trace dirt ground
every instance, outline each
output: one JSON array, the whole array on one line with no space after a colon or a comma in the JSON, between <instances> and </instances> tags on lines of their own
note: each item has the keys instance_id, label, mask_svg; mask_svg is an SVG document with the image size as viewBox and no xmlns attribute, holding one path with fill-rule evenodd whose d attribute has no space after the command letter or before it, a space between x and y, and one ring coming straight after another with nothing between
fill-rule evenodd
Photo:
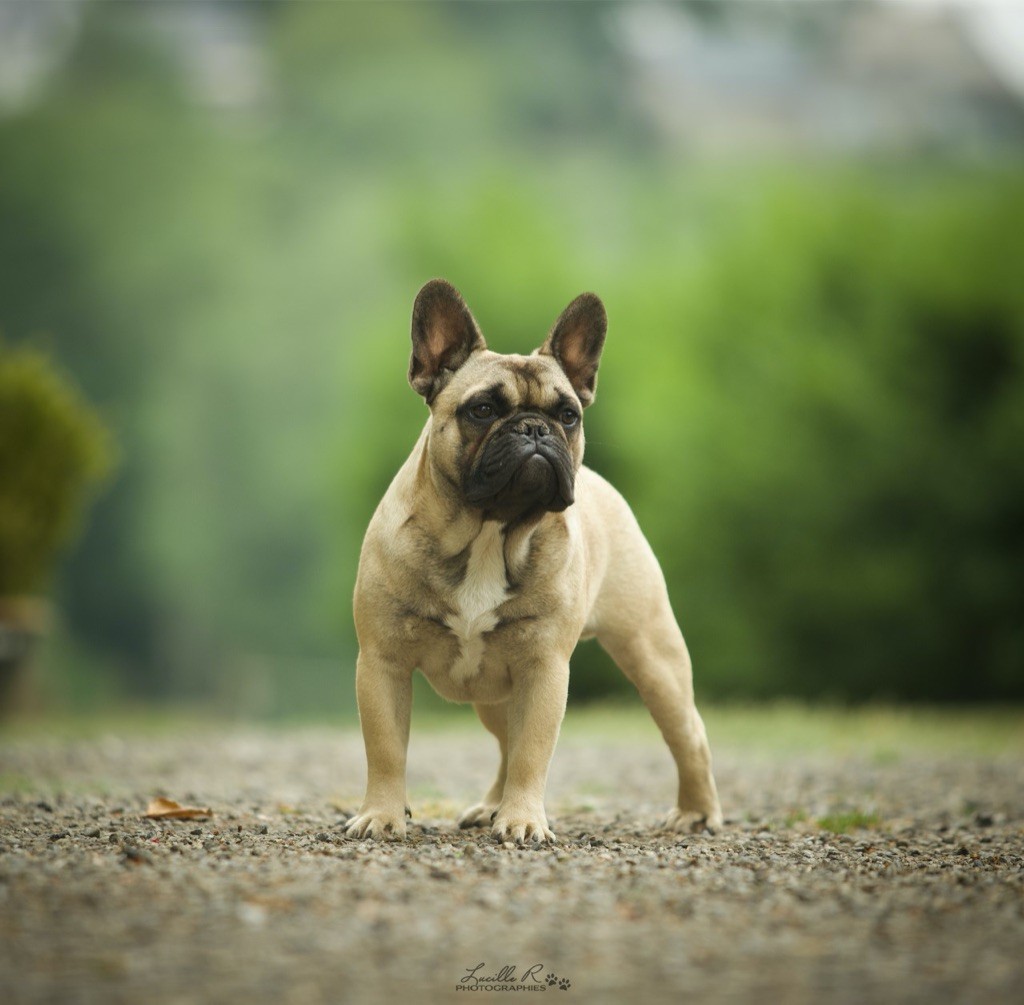
<instances>
[{"instance_id":1,"label":"dirt ground","mask_svg":"<svg viewBox=\"0 0 1024 1005\"><path fill-rule=\"evenodd\" d=\"M361 741L354 731L236 728L126 738L115 733L75 740L0 735L0 1002L321 1003L399 1000L430 1002L552 994L589 1002L1018 1002L1024 999L1024 771L1019 755L935 749L872 753L777 749L761 756L754 745L713 744L727 825L719 834L680 835L657 830L674 788L671 762L656 735L595 728L563 734L552 770L547 806L560 844L540 851L497 845L482 831L457 831L452 818L488 784L496 754L483 730L416 731L409 758L413 820L406 843L382 845L345 838L342 824L359 803L364 775ZM140 815L155 794L213 809L210 820L152 822Z\"/></svg>"}]
</instances>

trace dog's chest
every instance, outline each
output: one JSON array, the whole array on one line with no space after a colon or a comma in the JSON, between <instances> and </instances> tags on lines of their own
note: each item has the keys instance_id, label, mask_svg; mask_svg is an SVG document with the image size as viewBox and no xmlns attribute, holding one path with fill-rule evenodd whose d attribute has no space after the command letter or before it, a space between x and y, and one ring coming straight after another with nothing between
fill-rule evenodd
<instances>
[{"instance_id":1,"label":"dog's chest","mask_svg":"<svg viewBox=\"0 0 1024 1005\"><path fill-rule=\"evenodd\" d=\"M508 585L504 551L504 539L499 524L488 522L471 546L464 577L451 598L452 613L446 618L446 625L459 641L459 654L450 671L455 682L465 682L479 671L485 648L485 634L493 630L498 623L497 609L508 597Z\"/></svg>"}]
</instances>

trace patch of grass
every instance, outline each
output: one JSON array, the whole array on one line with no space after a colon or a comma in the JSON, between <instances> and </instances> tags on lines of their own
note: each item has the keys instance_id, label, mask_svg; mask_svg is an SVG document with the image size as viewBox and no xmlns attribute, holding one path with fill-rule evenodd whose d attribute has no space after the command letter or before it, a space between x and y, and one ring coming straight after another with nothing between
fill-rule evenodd
<instances>
[{"instance_id":1,"label":"patch of grass","mask_svg":"<svg viewBox=\"0 0 1024 1005\"><path fill-rule=\"evenodd\" d=\"M4 794L8 795L29 793L36 790L38 783L26 776L18 774L8 773L0 773L0 794Z\"/></svg>"},{"instance_id":2,"label":"patch of grass","mask_svg":"<svg viewBox=\"0 0 1024 1005\"><path fill-rule=\"evenodd\" d=\"M883 767L898 764L900 760L900 756L898 752L888 748L880 748L872 752L871 759L874 764Z\"/></svg>"},{"instance_id":3,"label":"patch of grass","mask_svg":"<svg viewBox=\"0 0 1024 1005\"><path fill-rule=\"evenodd\" d=\"M411 784L409 790L410 797L420 800L442 800L446 798L446 794L444 790L433 784L429 783Z\"/></svg>"},{"instance_id":4,"label":"patch of grass","mask_svg":"<svg viewBox=\"0 0 1024 1005\"><path fill-rule=\"evenodd\" d=\"M414 793L410 797L410 807L412 811L414 820L437 819L454 820L466 806L460 806L450 799L420 799Z\"/></svg>"},{"instance_id":5,"label":"patch of grass","mask_svg":"<svg viewBox=\"0 0 1024 1005\"><path fill-rule=\"evenodd\" d=\"M862 757L882 766L898 763L906 755L924 754L991 756L1024 756L1024 705L984 706L965 708L929 706L871 705L850 707L782 701L760 704L699 705L709 735L712 751L733 751L762 757L813 752ZM596 736L609 739L660 741L659 733L643 705L638 700L570 707L562 730L565 738Z\"/></svg>"},{"instance_id":6,"label":"patch of grass","mask_svg":"<svg viewBox=\"0 0 1024 1005\"><path fill-rule=\"evenodd\" d=\"M589 779L583 781L578 785L574 787L578 795L585 796L603 798L615 795L618 790L615 786L598 780Z\"/></svg>"},{"instance_id":7,"label":"patch of grass","mask_svg":"<svg viewBox=\"0 0 1024 1005\"><path fill-rule=\"evenodd\" d=\"M228 730L239 724L202 707L165 705L123 704L110 710L24 714L0 723L0 741L34 741L44 737L70 741L93 740L109 736L132 737L140 736L171 737L184 733L199 734Z\"/></svg>"},{"instance_id":8,"label":"patch of grass","mask_svg":"<svg viewBox=\"0 0 1024 1005\"><path fill-rule=\"evenodd\" d=\"M907 756L1024 756L1024 706L951 707L882 705L851 707L788 702L756 704L700 705L713 752L760 758L815 753L863 758L882 767L897 763ZM57 738L69 740L93 739L109 735L124 737L190 735L236 732L250 726L281 733L313 729L337 733L358 730L357 719L343 713L279 720L220 717L212 707L120 706L89 714L23 717L0 725L0 742ZM585 744L597 739L628 744L662 742L659 731L638 697L569 707L562 728L563 742ZM469 732L486 735L471 706L443 703L416 674L414 681L413 736L441 732Z\"/></svg>"},{"instance_id":9,"label":"patch of grass","mask_svg":"<svg viewBox=\"0 0 1024 1005\"><path fill-rule=\"evenodd\" d=\"M791 828L799 823L806 822L808 818L807 812L801 808L790 812L783 818L783 825L787 828Z\"/></svg>"},{"instance_id":10,"label":"patch of grass","mask_svg":"<svg viewBox=\"0 0 1024 1005\"><path fill-rule=\"evenodd\" d=\"M846 834L853 830L877 828L881 823L881 818L877 813L852 810L830 814L820 818L816 822L819 828L835 834Z\"/></svg>"},{"instance_id":11,"label":"patch of grass","mask_svg":"<svg viewBox=\"0 0 1024 1005\"><path fill-rule=\"evenodd\" d=\"M584 801L567 801L560 804L559 809L560 813L567 815L585 814L597 812L599 808L598 804L590 801L582 800Z\"/></svg>"},{"instance_id":12,"label":"patch of grass","mask_svg":"<svg viewBox=\"0 0 1024 1005\"><path fill-rule=\"evenodd\" d=\"M35 778L17 773L0 773L0 796L30 796L36 798L51 799L59 795L82 796L105 798L112 794L114 787L109 779L103 777L87 778L61 777L48 774Z\"/></svg>"}]
</instances>

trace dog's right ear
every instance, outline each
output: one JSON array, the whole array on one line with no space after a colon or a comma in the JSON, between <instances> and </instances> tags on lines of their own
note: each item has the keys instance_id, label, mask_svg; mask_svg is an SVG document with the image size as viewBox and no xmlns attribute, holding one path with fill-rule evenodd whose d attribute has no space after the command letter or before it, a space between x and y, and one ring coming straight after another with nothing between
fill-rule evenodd
<instances>
[{"instance_id":1,"label":"dog's right ear","mask_svg":"<svg viewBox=\"0 0 1024 1005\"><path fill-rule=\"evenodd\" d=\"M411 385L429 404L443 388L456 370L464 364L472 352L487 347L476 322L460 294L451 284L441 279L434 279L423 286L414 302L411 327L412 349L408 378Z\"/></svg>"}]
</instances>

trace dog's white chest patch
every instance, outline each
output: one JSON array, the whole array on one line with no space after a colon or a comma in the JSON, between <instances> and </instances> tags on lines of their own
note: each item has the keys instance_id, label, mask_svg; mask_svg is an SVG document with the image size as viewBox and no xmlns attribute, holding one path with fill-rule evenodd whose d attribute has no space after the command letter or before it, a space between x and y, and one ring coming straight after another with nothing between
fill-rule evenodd
<instances>
[{"instance_id":1,"label":"dog's white chest patch","mask_svg":"<svg viewBox=\"0 0 1024 1005\"><path fill-rule=\"evenodd\" d=\"M465 575L453 598L455 611L447 618L447 625L460 641L460 654L451 669L451 675L457 682L464 682L478 672L485 647L483 636L498 624L496 608L507 599L508 587L504 554L504 542L499 523L487 521L471 547Z\"/></svg>"}]
</instances>

